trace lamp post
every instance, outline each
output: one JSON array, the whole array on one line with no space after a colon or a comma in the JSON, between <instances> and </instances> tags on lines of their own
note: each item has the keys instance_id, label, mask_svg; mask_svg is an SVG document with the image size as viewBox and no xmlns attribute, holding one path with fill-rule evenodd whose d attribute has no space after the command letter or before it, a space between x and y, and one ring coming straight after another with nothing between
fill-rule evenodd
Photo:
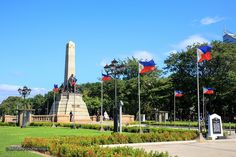
<instances>
[{"instance_id":1,"label":"lamp post","mask_svg":"<svg viewBox=\"0 0 236 157\"><path fill-rule=\"evenodd\" d=\"M120 133L122 133L122 106L124 106L124 104L122 100L121 102L120 100L119 107L120 115L119 113L120 119Z\"/></svg>"},{"instance_id":2,"label":"lamp post","mask_svg":"<svg viewBox=\"0 0 236 157\"><path fill-rule=\"evenodd\" d=\"M18 90L19 94L24 98L24 104L25 102L26 95L27 96L30 94L31 90L31 89L26 86L25 86L21 89L20 87ZM22 127L21 125L22 128L26 127L25 120L25 115L26 105L25 103L23 112L23 116Z\"/></svg>"},{"instance_id":3,"label":"lamp post","mask_svg":"<svg viewBox=\"0 0 236 157\"><path fill-rule=\"evenodd\" d=\"M76 84L74 84L74 102L73 113L74 111L73 118L73 129L76 129L75 122L75 96L76 92L75 94L76 90Z\"/></svg>"},{"instance_id":4,"label":"lamp post","mask_svg":"<svg viewBox=\"0 0 236 157\"><path fill-rule=\"evenodd\" d=\"M117 132L118 132L118 116L117 107L118 109L117 104L117 79L119 79L120 75L122 75L125 69L125 66L122 64L120 64L114 59L111 63L110 65L106 65L104 68L104 69L108 75L110 75L113 79L114 77L115 89L115 102L113 108L113 114L114 126L114 130L112 131Z\"/></svg>"}]
</instances>

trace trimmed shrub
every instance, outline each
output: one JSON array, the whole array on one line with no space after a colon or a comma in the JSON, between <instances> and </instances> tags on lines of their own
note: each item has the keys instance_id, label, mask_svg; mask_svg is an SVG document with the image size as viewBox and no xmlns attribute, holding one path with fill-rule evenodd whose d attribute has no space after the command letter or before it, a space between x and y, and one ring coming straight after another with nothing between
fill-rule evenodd
<instances>
[{"instance_id":1,"label":"trimmed shrub","mask_svg":"<svg viewBox=\"0 0 236 157\"><path fill-rule=\"evenodd\" d=\"M182 140L191 140L197 138L197 131L192 131L190 130L186 131L175 129L177 130L165 129L155 129L155 132L140 134L134 133L136 134L124 134L114 133L110 135L92 136L70 136L62 137L40 138L25 138L22 144L23 147L34 149L35 148L42 148L49 151L51 155L60 156L66 156L70 157L74 156L89 157L101 157L105 156L112 157L132 156L136 157L168 157L168 153L162 153L160 154L156 152L152 153L147 153L142 150L138 150L130 148L126 148L122 147L118 148L109 148L99 147L99 145L116 144L136 143L147 142L173 141ZM91 127L90 125L86 127Z\"/></svg>"},{"instance_id":2,"label":"trimmed shrub","mask_svg":"<svg viewBox=\"0 0 236 157\"><path fill-rule=\"evenodd\" d=\"M17 126L15 122L0 122L0 126Z\"/></svg>"}]
</instances>

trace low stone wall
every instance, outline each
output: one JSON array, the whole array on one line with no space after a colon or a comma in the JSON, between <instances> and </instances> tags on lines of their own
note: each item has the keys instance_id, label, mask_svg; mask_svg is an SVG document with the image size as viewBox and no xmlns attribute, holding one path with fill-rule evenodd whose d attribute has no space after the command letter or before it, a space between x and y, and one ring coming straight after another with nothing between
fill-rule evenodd
<instances>
[{"instance_id":1,"label":"low stone wall","mask_svg":"<svg viewBox=\"0 0 236 157\"><path fill-rule=\"evenodd\" d=\"M93 121L100 121L100 118L95 115L94 116L90 116L90 119Z\"/></svg>"},{"instance_id":2,"label":"low stone wall","mask_svg":"<svg viewBox=\"0 0 236 157\"><path fill-rule=\"evenodd\" d=\"M4 115L2 121L5 122L17 122L17 116L11 115Z\"/></svg>"},{"instance_id":3,"label":"low stone wall","mask_svg":"<svg viewBox=\"0 0 236 157\"><path fill-rule=\"evenodd\" d=\"M128 124L134 122L134 116L132 115L122 115L122 123L124 124ZM90 116L91 120L94 121L100 121L100 115L98 118L95 114L94 116Z\"/></svg>"},{"instance_id":4,"label":"low stone wall","mask_svg":"<svg viewBox=\"0 0 236 157\"><path fill-rule=\"evenodd\" d=\"M134 122L134 115L122 115L122 123L124 124L128 124Z\"/></svg>"},{"instance_id":5,"label":"low stone wall","mask_svg":"<svg viewBox=\"0 0 236 157\"><path fill-rule=\"evenodd\" d=\"M70 122L70 116L68 115L57 115L55 119L56 122L61 123L61 122L64 123Z\"/></svg>"},{"instance_id":6,"label":"low stone wall","mask_svg":"<svg viewBox=\"0 0 236 157\"><path fill-rule=\"evenodd\" d=\"M31 118L31 122L52 122L53 116L54 115L32 115Z\"/></svg>"}]
</instances>

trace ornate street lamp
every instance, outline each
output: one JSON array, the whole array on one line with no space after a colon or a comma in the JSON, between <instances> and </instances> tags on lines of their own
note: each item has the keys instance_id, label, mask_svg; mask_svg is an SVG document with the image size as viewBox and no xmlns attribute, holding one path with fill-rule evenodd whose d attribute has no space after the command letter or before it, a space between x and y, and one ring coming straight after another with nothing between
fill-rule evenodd
<instances>
[{"instance_id":1,"label":"ornate street lamp","mask_svg":"<svg viewBox=\"0 0 236 157\"><path fill-rule=\"evenodd\" d=\"M28 96L30 94L31 90L31 89L26 86L25 86L21 89L20 87L18 90L19 94L24 98L24 103L25 103L25 100L26 96ZM26 104L25 104L24 105L23 116L22 127L21 125L22 128L26 127L25 116Z\"/></svg>"},{"instance_id":2,"label":"ornate street lamp","mask_svg":"<svg viewBox=\"0 0 236 157\"><path fill-rule=\"evenodd\" d=\"M21 93L19 94L23 96L23 97L25 101L25 97L29 95L31 91L31 89L26 86L25 85L22 89L20 88L19 87L18 92Z\"/></svg>"},{"instance_id":3,"label":"ornate street lamp","mask_svg":"<svg viewBox=\"0 0 236 157\"><path fill-rule=\"evenodd\" d=\"M115 102L113 108L113 114L114 126L114 130L112 131L117 132L118 132L118 113L117 109L118 111L117 96L117 79L119 79L120 75L122 75L125 69L125 66L123 64L119 64L117 60L116 62L115 58L114 61L113 59L110 65L105 65L104 69L108 75L110 75L113 79L114 77L115 85Z\"/></svg>"}]
</instances>

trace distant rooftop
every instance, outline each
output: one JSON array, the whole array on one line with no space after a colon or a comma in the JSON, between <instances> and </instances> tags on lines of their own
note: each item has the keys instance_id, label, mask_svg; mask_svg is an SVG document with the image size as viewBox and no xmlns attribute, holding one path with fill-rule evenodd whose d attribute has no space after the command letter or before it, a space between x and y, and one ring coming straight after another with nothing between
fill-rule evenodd
<instances>
[{"instance_id":1,"label":"distant rooftop","mask_svg":"<svg viewBox=\"0 0 236 157\"><path fill-rule=\"evenodd\" d=\"M227 43L231 43L236 44L236 34L231 33L227 31L225 31L223 37L223 42Z\"/></svg>"},{"instance_id":2,"label":"distant rooftop","mask_svg":"<svg viewBox=\"0 0 236 157\"><path fill-rule=\"evenodd\" d=\"M236 38L236 34L235 34L225 31L224 34L225 35L231 36L232 38Z\"/></svg>"}]
</instances>

